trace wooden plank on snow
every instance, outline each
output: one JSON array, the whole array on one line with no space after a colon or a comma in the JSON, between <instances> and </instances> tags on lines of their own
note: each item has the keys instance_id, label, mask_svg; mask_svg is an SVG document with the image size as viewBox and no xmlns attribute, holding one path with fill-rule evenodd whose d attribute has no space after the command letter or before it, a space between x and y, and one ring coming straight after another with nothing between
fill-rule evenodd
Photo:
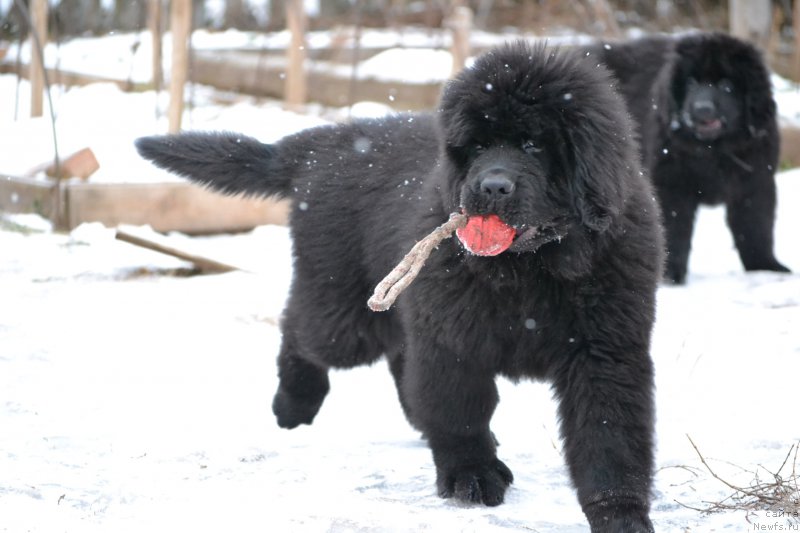
<instances>
[{"instance_id":1,"label":"wooden plank on snow","mask_svg":"<svg viewBox=\"0 0 800 533\"><path fill-rule=\"evenodd\" d=\"M67 208L66 225L71 229L84 222L100 222L111 228L120 224L149 225L157 231L177 231L194 234L244 231L263 224L285 224L288 216L288 202L269 199L261 199L225 196L188 183L177 182L153 184L67 184L65 192L65 201Z\"/></svg>"}]
</instances>

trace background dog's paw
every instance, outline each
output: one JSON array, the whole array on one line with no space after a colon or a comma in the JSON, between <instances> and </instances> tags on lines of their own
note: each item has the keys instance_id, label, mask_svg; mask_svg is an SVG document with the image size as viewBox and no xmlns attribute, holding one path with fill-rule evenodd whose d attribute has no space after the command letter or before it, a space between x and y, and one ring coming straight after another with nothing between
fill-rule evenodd
<instances>
[{"instance_id":1,"label":"background dog's paw","mask_svg":"<svg viewBox=\"0 0 800 533\"><path fill-rule=\"evenodd\" d=\"M468 503L482 503L488 506L496 506L503 502L506 489L513 481L513 475L509 468L500 460L496 458L486 464L468 465L437 472L437 483L439 495L444 498L454 497Z\"/></svg>"},{"instance_id":2,"label":"background dog's paw","mask_svg":"<svg viewBox=\"0 0 800 533\"><path fill-rule=\"evenodd\" d=\"M306 399L299 399L294 397L281 388L279 388L275 395L272 405L272 409L277 419L277 423L281 428L292 429L301 424L311 424L322 404L322 400L316 401L309 401Z\"/></svg>"},{"instance_id":3,"label":"background dog's paw","mask_svg":"<svg viewBox=\"0 0 800 533\"><path fill-rule=\"evenodd\" d=\"M767 259L751 260L745 263L745 270L750 271L762 271L785 272L791 272L791 270L773 258L765 258Z\"/></svg>"},{"instance_id":4,"label":"background dog's paw","mask_svg":"<svg viewBox=\"0 0 800 533\"><path fill-rule=\"evenodd\" d=\"M687 268L684 266L677 266L668 262L667 263L664 274L664 282L675 285L684 285L686 282Z\"/></svg>"}]
</instances>

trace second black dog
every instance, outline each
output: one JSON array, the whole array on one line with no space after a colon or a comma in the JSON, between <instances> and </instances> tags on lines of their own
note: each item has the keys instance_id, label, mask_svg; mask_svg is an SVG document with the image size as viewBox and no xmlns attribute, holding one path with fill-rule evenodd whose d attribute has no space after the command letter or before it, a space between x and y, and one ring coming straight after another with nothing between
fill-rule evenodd
<instances>
[{"instance_id":1,"label":"second black dog","mask_svg":"<svg viewBox=\"0 0 800 533\"><path fill-rule=\"evenodd\" d=\"M768 71L758 51L750 44L719 32L679 37L650 37L622 43L604 43L584 50L612 70L639 128L645 167L649 172L657 190L665 222L668 252L666 278L675 283L685 283L696 212L700 204L725 204L727 212L727 222L745 270L789 271L773 255L773 239L776 199L775 173L777 168L780 140Z\"/></svg>"}]
</instances>

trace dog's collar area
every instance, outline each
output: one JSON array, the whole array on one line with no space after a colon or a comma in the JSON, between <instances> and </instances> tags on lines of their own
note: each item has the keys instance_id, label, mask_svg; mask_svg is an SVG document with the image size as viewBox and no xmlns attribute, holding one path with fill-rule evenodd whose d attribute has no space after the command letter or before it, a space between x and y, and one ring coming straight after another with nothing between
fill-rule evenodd
<instances>
[{"instance_id":1,"label":"dog's collar area","mask_svg":"<svg viewBox=\"0 0 800 533\"><path fill-rule=\"evenodd\" d=\"M535 251L543 245L550 242L559 241L567 235L567 223L551 223L530 227L518 232L516 237L507 251L519 253L530 252Z\"/></svg>"}]
</instances>

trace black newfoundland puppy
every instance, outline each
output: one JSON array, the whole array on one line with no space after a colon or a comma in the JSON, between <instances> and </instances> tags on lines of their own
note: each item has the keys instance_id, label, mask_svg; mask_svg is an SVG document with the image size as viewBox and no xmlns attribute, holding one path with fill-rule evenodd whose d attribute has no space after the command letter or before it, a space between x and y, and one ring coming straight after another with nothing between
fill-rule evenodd
<instances>
[{"instance_id":1,"label":"black newfoundland puppy","mask_svg":"<svg viewBox=\"0 0 800 533\"><path fill-rule=\"evenodd\" d=\"M640 129L644 166L650 173L658 194L665 223L668 252L666 278L675 283L685 283L696 210L700 204L725 204L728 224L745 270L789 271L773 254L773 232L776 198L774 175L778 165L779 137L769 75L760 54L752 45L722 33L689 34L678 38L653 37L622 43L604 43L586 50L599 58L619 79L619 86Z\"/></svg>"},{"instance_id":2,"label":"black newfoundland puppy","mask_svg":"<svg viewBox=\"0 0 800 533\"><path fill-rule=\"evenodd\" d=\"M408 420L425 435L433 452L439 495L492 506L500 504L514 476L497 456L490 421L498 401L495 376L550 380L558 397L565 456L584 511L594 532L647 532L654 443L653 370L649 351L655 292L662 273L662 242L657 202L639 167L637 147L623 101L613 92L607 71L579 55L518 43L489 52L447 84L436 114L402 115L310 129L269 145L232 133L192 133L138 139L139 152L155 164L222 192L290 197L295 275L282 325L283 339L278 361L280 384L272 406L281 427L311 424L329 389L328 370L370 363L386 355ZM415 282L400 297L395 308L378 314L365 305L375 286L418 240L460 210L477 221L497 217L515 238L484 257L468 252L457 239L448 239L435 249Z\"/></svg>"}]
</instances>

